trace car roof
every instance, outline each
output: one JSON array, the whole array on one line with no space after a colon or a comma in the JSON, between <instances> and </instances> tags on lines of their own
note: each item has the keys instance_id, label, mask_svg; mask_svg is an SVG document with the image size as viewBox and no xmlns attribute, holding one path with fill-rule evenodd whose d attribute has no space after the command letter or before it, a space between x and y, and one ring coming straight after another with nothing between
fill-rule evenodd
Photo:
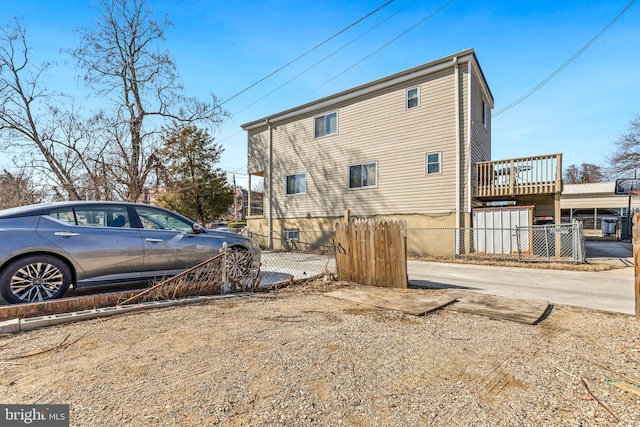
<instances>
[{"instance_id":1,"label":"car roof","mask_svg":"<svg viewBox=\"0 0 640 427\"><path fill-rule=\"evenodd\" d=\"M72 201L48 202L22 206L0 210L0 218L22 217L24 216L41 215L45 211L56 207L69 206L80 206L88 204L95 204L110 205L108 204L119 205L146 206L152 206L147 204L127 202L91 200L76 200ZM162 207L154 206L158 208L163 209Z\"/></svg>"}]
</instances>

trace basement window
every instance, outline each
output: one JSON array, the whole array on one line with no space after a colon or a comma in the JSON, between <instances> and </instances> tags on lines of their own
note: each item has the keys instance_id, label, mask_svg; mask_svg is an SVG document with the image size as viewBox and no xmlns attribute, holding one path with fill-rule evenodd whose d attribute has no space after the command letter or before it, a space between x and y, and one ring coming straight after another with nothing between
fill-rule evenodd
<instances>
[{"instance_id":1,"label":"basement window","mask_svg":"<svg viewBox=\"0 0 640 427\"><path fill-rule=\"evenodd\" d=\"M285 240L290 241L299 241L299 229L285 229L284 231L285 237L284 235Z\"/></svg>"}]
</instances>

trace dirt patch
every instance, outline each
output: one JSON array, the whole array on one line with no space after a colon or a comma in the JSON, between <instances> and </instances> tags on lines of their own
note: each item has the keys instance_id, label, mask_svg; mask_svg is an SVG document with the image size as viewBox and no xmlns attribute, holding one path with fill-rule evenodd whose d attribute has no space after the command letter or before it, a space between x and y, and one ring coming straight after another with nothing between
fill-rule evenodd
<instances>
[{"instance_id":1,"label":"dirt patch","mask_svg":"<svg viewBox=\"0 0 640 427\"><path fill-rule=\"evenodd\" d=\"M640 425L640 397L611 385L611 380L640 381L640 321L632 316L556 305L547 318L535 326L441 309L426 316L413 316L326 297L327 291L354 286L347 283L317 282L262 294L71 324L0 338L0 390L4 404L68 403L71 410L71 425L200 426L346 425L359 426L487 425L498 426L523 425ZM438 294L437 290L408 290L412 292Z\"/></svg>"}]
</instances>

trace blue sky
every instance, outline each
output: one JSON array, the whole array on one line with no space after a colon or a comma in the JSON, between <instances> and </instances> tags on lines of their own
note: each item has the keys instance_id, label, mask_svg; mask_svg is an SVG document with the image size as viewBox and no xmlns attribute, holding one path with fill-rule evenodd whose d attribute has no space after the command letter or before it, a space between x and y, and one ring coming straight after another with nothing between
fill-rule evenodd
<instances>
[{"instance_id":1,"label":"blue sky","mask_svg":"<svg viewBox=\"0 0 640 427\"><path fill-rule=\"evenodd\" d=\"M495 99L494 114L527 93L581 49L629 4L630 0L592 1L588 0L546 1L395 0L380 11L253 88L224 104L233 116L214 136L225 149L220 167L236 174L238 183L246 185L246 135L239 125L295 106L469 48L474 48ZM175 25L168 31L165 46L176 60L187 94L205 98L212 92L224 101L387 2L383 0L362 0L313 2L302 0L184 1L148 0L157 15L167 14ZM563 165L587 163L603 164L617 137L627 129L629 121L640 112L640 5L634 3L627 12L583 53L536 93L493 119L492 159L563 153ZM90 25L96 18L90 1L70 0L0 0L2 21L17 15L27 24L29 39L40 57L57 62L49 84L82 97L84 89L76 84L74 62L59 49L77 47L77 27ZM268 96L268 94L341 47L338 52ZM391 41L424 19L420 24L385 47ZM0 163L6 164L6 154L0 153ZM427 20L427 16L446 5L442 10ZM100 99L89 101L98 106Z\"/></svg>"}]
</instances>

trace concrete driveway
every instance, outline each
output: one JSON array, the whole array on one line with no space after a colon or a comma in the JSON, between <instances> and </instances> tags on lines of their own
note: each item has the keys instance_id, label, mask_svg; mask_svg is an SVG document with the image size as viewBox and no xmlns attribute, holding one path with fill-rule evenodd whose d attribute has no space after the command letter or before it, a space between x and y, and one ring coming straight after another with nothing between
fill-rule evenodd
<instances>
[{"instance_id":1,"label":"concrete driveway","mask_svg":"<svg viewBox=\"0 0 640 427\"><path fill-rule=\"evenodd\" d=\"M516 298L545 300L553 304L563 304L635 315L634 268L629 267L601 272L589 272L507 267L409 261L407 265L410 285L421 287L453 289L460 289L494 295Z\"/></svg>"},{"instance_id":2,"label":"concrete driveway","mask_svg":"<svg viewBox=\"0 0 640 427\"><path fill-rule=\"evenodd\" d=\"M633 266L633 246L631 242L613 241L585 241L586 256L588 263L608 263L616 265Z\"/></svg>"},{"instance_id":3,"label":"concrete driveway","mask_svg":"<svg viewBox=\"0 0 640 427\"><path fill-rule=\"evenodd\" d=\"M632 243L616 241L586 241L586 258L589 263L608 263L622 268L600 272L571 271L441 263L427 263L416 261L408 261L409 282L414 286L436 288L461 289L506 297L547 300L552 304L564 304L635 315L635 295L633 250Z\"/></svg>"}]
</instances>

